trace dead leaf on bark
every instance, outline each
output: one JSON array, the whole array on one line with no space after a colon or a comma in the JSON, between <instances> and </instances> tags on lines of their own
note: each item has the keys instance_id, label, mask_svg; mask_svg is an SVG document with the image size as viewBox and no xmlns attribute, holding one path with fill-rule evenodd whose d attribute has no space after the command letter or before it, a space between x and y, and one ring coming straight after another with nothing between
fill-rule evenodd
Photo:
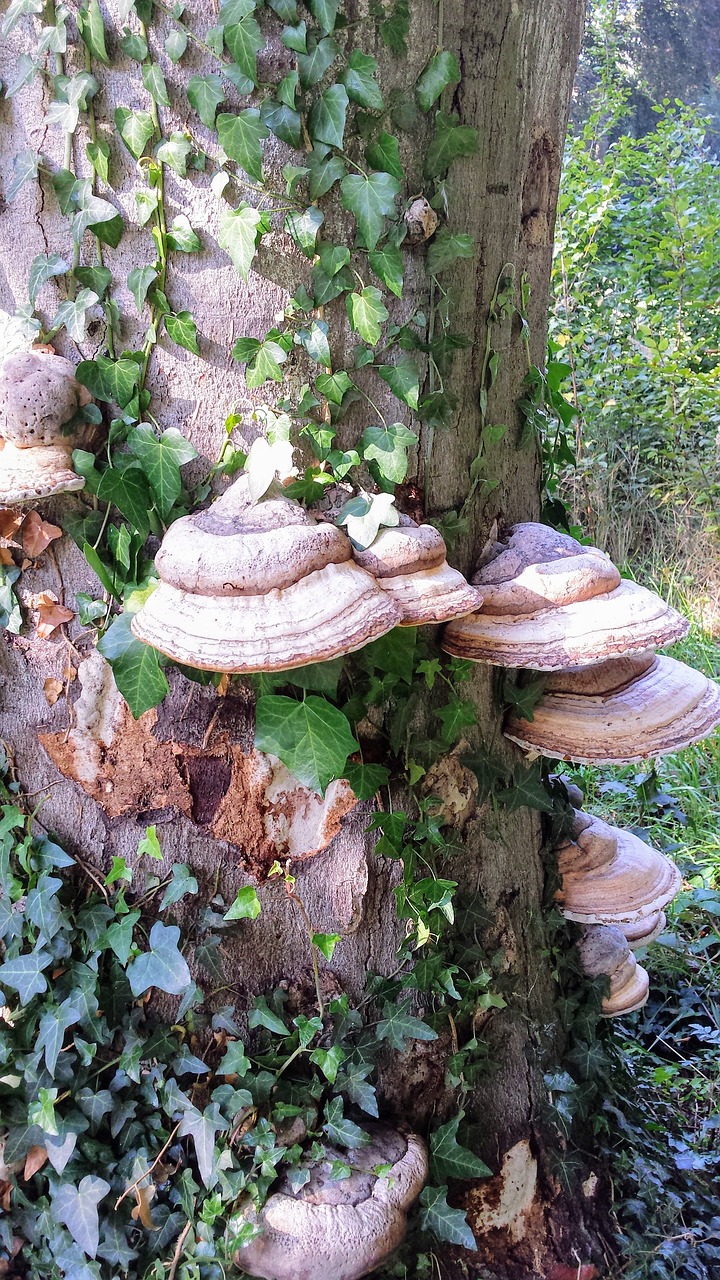
<instances>
[{"instance_id":1,"label":"dead leaf on bark","mask_svg":"<svg viewBox=\"0 0 720 1280\"><path fill-rule=\"evenodd\" d=\"M56 678L47 678L44 682L44 690L46 699L49 705L53 706L62 694L64 687L63 681Z\"/></svg>"},{"instance_id":2,"label":"dead leaf on bark","mask_svg":"<svg viewBox=\"0 0 720 1280\"><path fill-rule=\"evenodd\" d=\"M20 546L14 539L14 535L23 523L24 515L22 512L9 508L0 508L0 545L5 544L9 544L13 546Z\"/></svg>"},{"instance_id":3,"label":"dead leaf on bark","mask_svg":"<svg viewBox=\"0 0 720 1280\"><path fill-rule=\"evenodd\" d=\"M14 564L12 553L7 547L0 546L0 565L10 565Z\"/></svg>"},{"instance_id":4,"label":"dead leaf on bark","mask_svg":"<svg viewBox=\"0 0 720 1280\"><path fill-rule=\"evenodd\" d=\"M34 1145L29 1150L26 1157L23 1173L23 1179L27 1181L44 1166L48 1158L45 1147L38 1145Z\"/></svg>"},{"instance_id":5,"label":"dead leaf on bark","mask_svg":"<svg viewBox=\"0 0 720 1280\"><path fill-rule=\"evenodd\" d=\"M22 530L22 544L23 550L31 559L35 559L43 553L52 541L62 536L62 529L42 519L38 512L33 510L26 515Z\"/></svg>"},{"instance_id":6,"label":"dead leaf on bark","mask_svg":"<svg viewBox=\"0 0 720 1280\"><path fill-rule=\"evenodd\" d=\"M43 639L49 639L57 628L74 618L74 612L58 602L57 596L51 591L44 591L32 597L32 606L37 612L36 635Z\"/></svg>"},{"instance_id":7,"label":"dead leaf on bark","mask_svg":"<svg viewBox=\"0 0 720 1280\"><path fill-rule=\"evenodd\" d=\"M157 1230L157 1226L152 1219L151 1205L156 1193L156 1189L154 1185L140 1186L135 1188L136 1205L130 1213L135 1222L139 1220L146 1229L152 1231Z\"/></svg>"}]
</instances>

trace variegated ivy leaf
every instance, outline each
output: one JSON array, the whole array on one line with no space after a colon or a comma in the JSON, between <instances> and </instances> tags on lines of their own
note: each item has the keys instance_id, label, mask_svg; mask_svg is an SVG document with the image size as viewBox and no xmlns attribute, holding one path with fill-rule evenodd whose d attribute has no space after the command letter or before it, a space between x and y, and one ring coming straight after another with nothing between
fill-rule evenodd
<instances>
[{"instance_id":1,"label":"variegated ivy leaf","mask_svg":"<svg viewBox=\"0 0 720 1280\"><path fill-rule=\"evenodd\" d=\"M52 329L56 330L64 326L72 340L79 343L84 340L86 332L88 310L99 301L98 294L87 288L82 288L74 299L69 299L62 303L52 321Z\"/></svg>"},{"instance_id":2,"label":"variegated ivy leaf","mask_svg":"<svg viewBox=\"0 0 720 1280\"><path fill-rule=\"evenodd\" d=\"M373 544L381 526L388 527L398 526L399 514L394 505L394 497L386 492L374 495L362 494L349 500L338 513L337 524L345 526L352 542L361 551Z\"/></svg>"},{"instance_id":3,"label":"variegated ivy leaf","mask_svg":"<svg viewBox=\"0 0 720 1280\"><path fill-rule=\"evenodd\" d=\"M294 448L289 441L279 440L271 445L264 437L260 437L252 443L245 465L245 470L248 480L248 491L252 501L257 502L270 487L277 476L281 481L297 474L297 469L293 464Z\"/></svg>"}]
</instances>

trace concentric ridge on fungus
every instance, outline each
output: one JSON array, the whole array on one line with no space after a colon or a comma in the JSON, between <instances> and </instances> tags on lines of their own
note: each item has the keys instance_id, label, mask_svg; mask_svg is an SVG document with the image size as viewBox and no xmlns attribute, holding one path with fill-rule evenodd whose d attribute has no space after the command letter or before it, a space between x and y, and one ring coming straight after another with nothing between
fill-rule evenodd
<instances>
[{"instance_id":1,"label":"concentric ridge on fungus","mask_svg":"<svg viewBox=\"0 0 720 1280\"><path fill-rule=\"evenodd\" d=\"M608 995L602 999L601 1012L604 1017L622 1016L638 1010L646 1003L649 992L649 974L637 961L621 929L613 925L591 925L584 928L577 945L582 966L587 975L594 979L604 975L610 979L610 990Z\"/></svg>"},{"instance_id":2,"label":"concentric ridge on fungus","mask_svg":"<svg viewBox=\"0 0 720 1280\"><path fill-rule=\"evenodd\" d=\"M0 505L18 505L64 492L81 490L86 482L72 470L72 449L82 444L86 429L72 430L68 426L82 407L91 402L91 395L76 381L74 364L48 349L15 352L4 360L0 376Z\"/></svg>"},{"instance_id":3,"label":"concentric ridge on fungus","mask_svg":"<svg viewBox=\"0 0 720 1280\"><path fill-rule=\"evenodd\" d=\"M657 927L662 908L668 904L681 888L681 874L669 858L628 831L613 827L593 815L576 811L573 837L563 840L558 846L558 869L563 883L557 894L564 917L583 924L618 924L628 937L625 926L629 926L634 938L645 938Z\"/></svg>"},{"instance_id":4,"label":"concentric ridge on fungus","mask_svg":"<svg viewBox=\"0 0 720 1280\"><path fill-rule=\"evenodd\" d=\"M447 625L441 646L455 657L510 667L550 671L596 663L604 659L674 642L687 634L688 622L654 593L634 582L624 581L606 554L542 525L522 524L512 527L506 542L496 543L487 550L473 581L484 594L481 610Z\"/></svg>"},{"instance_id":5,"label":"concentric ridge on fungus","mask_svg":"<svg viewBox=\"0 0 720 1280\"><path fill-rule=\"evenodd\" d=\"M382 530L368 549L353 551L355 562L373 575L381 589L389 595L401 611L403 627L444 622L470 613L482 605L482 595L479 589L470 585L461 573L448 565L444 540L438 531L431 525L416 525L408 516L401 516L399 526Z\"/></svg>"},{"instance_id":6,"label":"concentric ridge on fungus","mask_svg":"<svg viewBox=\"0 0 720 1280\"><path fill-rule=\"evenodd\" d=\"M701 673L670 657L646 654L603 662L596 667L563 671L548 678L542 698L534 708L532 722L510 713L503 732L510 740L534 754L581 763L630 763L681 749L708 736L720 723L720 687Z\"/></svg>"},{"instance_id":7,"label":"concentric ridge on fungus","mask_svg":"<svg viewBox=\"0 0 720 1280\"><path fill-rule=\"evenodd\" d=\"M177 661L201 669L242 673L291 669L351 652L399 625L400 610L377 585L373 577L353 562L351 546L344 532L332 525L316 521L294 501L281 497L252 506L242 477L208 510L180 519L169 528L155 562L162 582L131 622L134 635Z\"/></svg>"}]
</instances>

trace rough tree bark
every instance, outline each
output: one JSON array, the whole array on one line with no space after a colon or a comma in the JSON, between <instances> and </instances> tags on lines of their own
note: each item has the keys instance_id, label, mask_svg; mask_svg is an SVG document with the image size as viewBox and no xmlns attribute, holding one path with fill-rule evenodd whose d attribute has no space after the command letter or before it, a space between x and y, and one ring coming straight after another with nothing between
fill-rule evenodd
<instances>
[{"instance_id":1,"label":"rough tree bark","mask_svg":"<svg viewBox=\"0 0 720 1280\"><path fill-rule=\"evenodd\" d=\"M252 706L240 696L223 700L177 676L167 703L135 724L126 715L108 748L79 739L80 764L68 747L68 730L81 722L74 671L88 652L88 637L73 623L66 639L42 641L29 634L3 638L0 736L10 744L23 789L43 799L40 821L81 857L105 868L120 853L131 862L147 821L158 823L165 862L187 861L200 879L207 900L218 884L227 901L271 856L254 807L259 802L246 764L252 741ZM473 340L457 358L452 381L460 400L453 424L444 433L421 431L415 478L429 516L462 506L480 429L478 394L490 299L504 264L526 273L532 290L529 316L533 359L543 362L552 238L564 132L583 20L584 0L441 0L442 44L459 55L463 78L452 105L480 134L478 155L454 165L449 183L452 227L475 237L476 258L459 264L449 280L455 327ZM557 1053L552 984L541 915L543 881L540 820L527 809L500 818L482 809L464 829L464 856L453 861L452 873L464 890L480 895L491 922L484 941L489 953L501 951L508 1005L481 1028L492 1067L466 1105L479 1153L497 1172L513 1150L513 1175L467 1195L470 1220L477 1228L480 1252L438 1251L447 1276L542 1277L555 1262L589 1261L594 1247L583 1223L588 1206L566 1204L547 1166L540 1115L543 1071ZM248 442L259 429L248 419L251 401L229 349L239 334L264 334L297 276L298 255L280 235L263 254L245 286L217 244L218 204L203 173L185 182L168 175L170 213L185 212L203 237L203 254L174 260L167 286L173 307L193 311L201 336L201 359L161 339L150 374L154 413L163 426L177 425L208 461L217 457L224 417L235 408L245 417L240 437ZM398 937L391 890L393 867L373 855L366 804L346 817L328 849L296 867L300 892L316 928L343 934L325 980L360 995L368 969L390 973ZM490 452L490 475L500 482L485 503L475 502L470 532L459 539L453 561L469 571L494 521L538 518L540 466L534 449L520 450L516 403L527 366L517 320L496 327L492 343L502 356L488 419L508 425L507 438ZM306 932L280 888L262 886L263 916L224 961L238 1006L280 981L306 982L309 968ZM150 260L149 237L132 223L137 176L110 123L115 105L144 106L119 52L97 104L101 132L111 143L115 190L130 227L116 251L108 252L128 347L136 345L143 331L124 283L130 268ZM29 263L38 252L66 252L67 228L48 189L30 184L2 211L0 223L0 305L11 311L25 299ZM442 1083L450 1036L396 1061L383 1090L387 1109L420 1126L451 1107ZM61 163L61 140L45 126L37 82L0 107L4 138L1 179L6 190L14 153L31 145ZM86 565L68 537L21 579L22 598L49 587L70 605L77 590L98 590ZM438 44L438 7L429 0L413 0L408 65L399 66L377 42L383 86L410 84ZM471 685L487 740L497 725L497 680L480 668ZM181 127L181 81L203 68L202 52L192 48L180 68L163 64L177 115L167 112L168 127ZM213 23L211 0L191 4L185 19L200 31ZM408 151L408 196L422 189L419 147ZM21 23L4 51L3 80L28 36ZM64 681L67 694L49 708L43 684L51 676ZM413 304L423 306L426 274L416 266ZM50 519L83 499L68 498L47 506ZM51 282L43 296L49 316L61 297ZM90 338L80 354L68 342L63 354L93 356L95 343Z\"/></svg>"}]
</instances>

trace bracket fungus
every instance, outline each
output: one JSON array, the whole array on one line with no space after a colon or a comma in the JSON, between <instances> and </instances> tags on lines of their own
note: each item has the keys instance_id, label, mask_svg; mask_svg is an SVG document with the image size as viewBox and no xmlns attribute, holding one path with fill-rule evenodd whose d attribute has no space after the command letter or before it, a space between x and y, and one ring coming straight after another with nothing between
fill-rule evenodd
<instances>
[{"instance_id":1,"label":"bracket fungus","mask_svg":"<svg viewBox=\"0 0 720 1280\"><path fill-rule=\"evenodd\" d=\"M628 831L613 827L594 816L576 810L573 836L558 845L558 870L562 879L562 886L557 895L565 918L584 924L616 924L633 945L646 945L660 922L662 910L678 893L681 883L681 874L669 858Z\"/></svg>"},{"instance_id":2,"label":"bracket fungus","mask_svg":"<svg viewBox=\"0 0 720 1280\"><path fill-rule=\"evenodd\" d=\"M350 1151L327 1148L323 1162L310 1168L310 1180L294 1191L285 1177L258 1214L250 1208L246 1217L262 1229L262 1233L235 1253L235 1264L248 1274L270 1280L357 1280L381 1266L401 1244L407 1228L407 1211L420 1192L427 1177L428 1163L425 1145L416 1134L403 1135L381 1124L365 1125L372 1138L366 1147ZM352 1167L351 1175L341 1180L330 1177L330 1163L335 1158ZM391 1166L380 1176L375 1171L379 1165Z\"/></svg>"},{"instance_id":3,"label":"bracket fungus","mask_svg":"<svg viewBox=\"0 0 720 1280\"><path fill-rule=\"evenodd\" d=\"M9 506L22 504L61 493L81 490L86 482L72 469L72 450L80 444L87 429L82 422L76 425L79 412L93 400L88 391L76 381L74 364L47 348L14 352L4 360L0 374L0 504Z\"/></svg>"},{"instance_id":4,"label":"bracket fungus","mask_svg":"<svg viewBox=\"0 0 720 1280\"><path fill-rule=\"evenodd\" d=\"M623 932L618 927L611 925L593 925L585 928L577 945L583 969L589 977L595 979L605 975L611 980L609 994L602 999L601 1012L604 1017L622 1016L638 1010L646 1003L649 991L649 974L637 961Z\"/></svg>"},{"instance_id":5,"label":"bracket fungus","mask_svg":"<svg viewBox=\"0 0 720 1280\"><path fill-rule=\"evenodd\" d=\"M401 626L411 626L443 622L477 610L482 603L482 596L479 590L469 584L461 573L448 565L446 558L446 545L441 535L431 524L418 525L407 516L401 516L399 526L383 529L368 549L353 551L355 562L373 575L378 585L396 604L402 615Z\"/></svg>"},{"instance_id":6,"label":"bracket fungus","mask_svg":"<svg viewBox=\"0 0 720 1280\"><path fill-rule=\"evenodd\" d=\"M511 713L503 730L508 738L531 753L581 763L630 763L684 748L708 736L720 723L720 686L684 663L651 652L607 661L594 667L570 669L547 677L543 696L534 708L532 722Z\"/></svg>"},{"instance_id":7,"label":"bracket fungus","mask_svg":"<svg viewBox=\"0 0 720 1280\"><path fill-rule=\"evenodd\" d=\"M253 505L242 477L210 509L178 519L167 531L155 562L161 582L132 622L135 636L177 661L201 669L239 673L288 670L355 651L400 623L400 610L369 574L353 562L351 544L344 532L332 524L317 521L297 503L287 498L275 498Z\"/></svg>"},{"instance_id":8,"label":"bracket fungus","mask_svg":"<svg viewBox=\"0 0 720 1280\"><path fill-rule=\"evenodd\" d=\"M614 656L667 645L685 636L689 628L685 619L654 593L634 582L623 580L607 554L541 524L527 523L511 526L505 541L491 543L482 555L480 566L472 581L483 592L482 610L447 626L441 645L452 656L509 667L550 671L596 663Z\"/></svg>"}]
</instances>

